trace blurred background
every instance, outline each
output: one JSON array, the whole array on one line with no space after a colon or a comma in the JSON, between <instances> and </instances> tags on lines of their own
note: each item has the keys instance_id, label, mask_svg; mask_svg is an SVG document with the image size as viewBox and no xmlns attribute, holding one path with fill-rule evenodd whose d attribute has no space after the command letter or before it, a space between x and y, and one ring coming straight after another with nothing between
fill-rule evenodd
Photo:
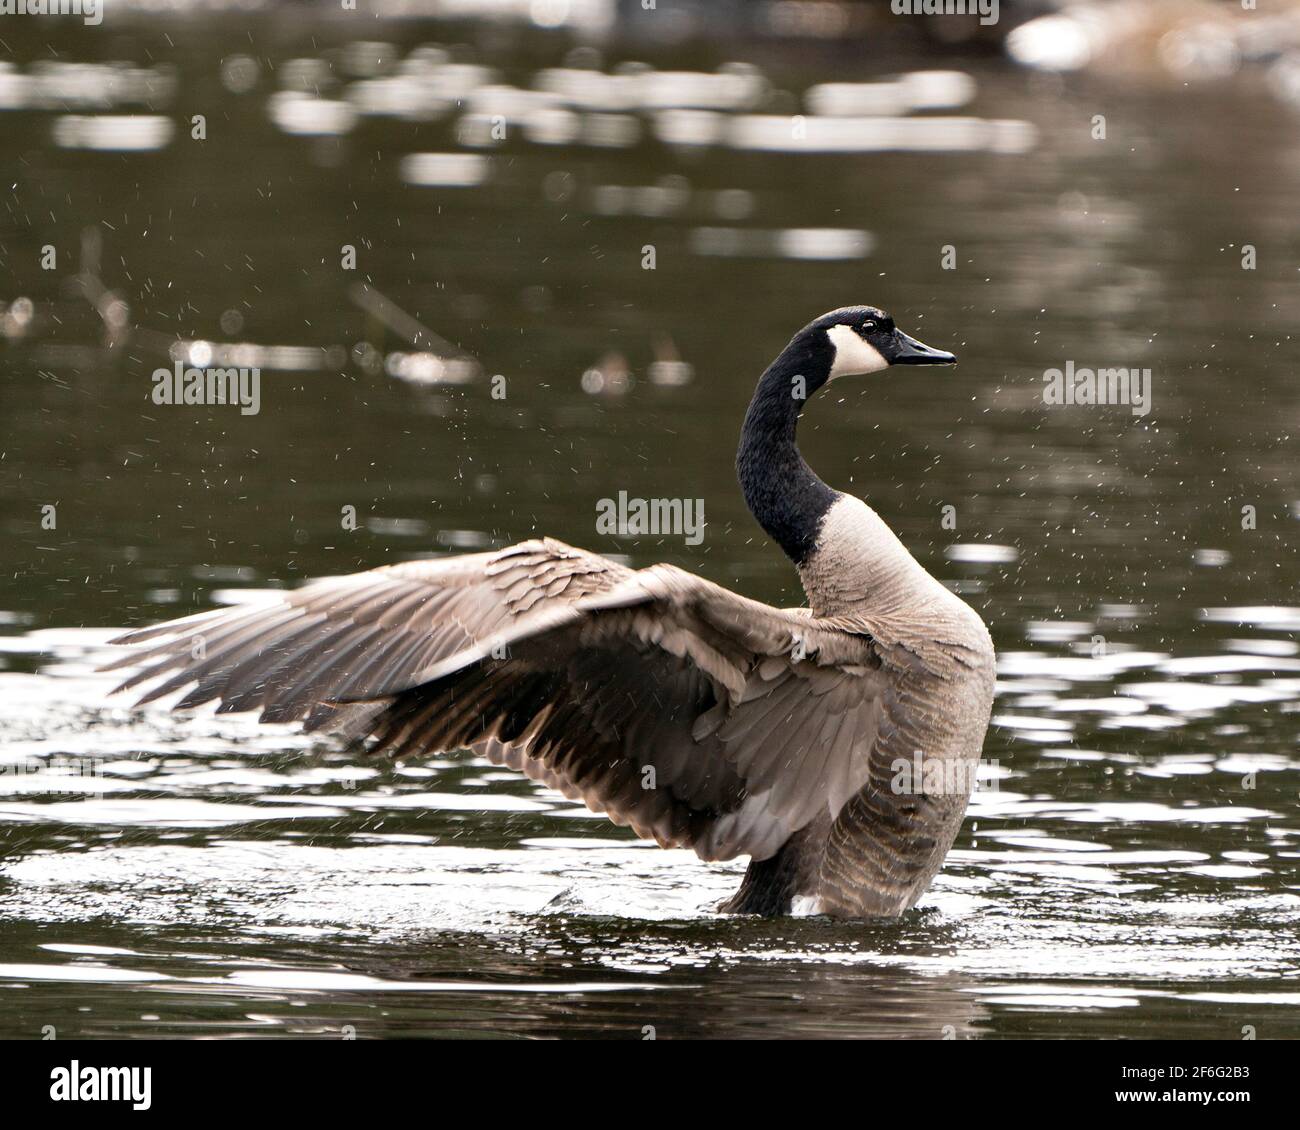
<instances>
[{"instance_id":1,"label":"blurred background","mask_svg":"<svg viewBox=\"0 0 1300 1130\"><path fill-rule=\"evenodd\" d=\"M881 0L412 0L304 3L108 1L98 24L76 15L0 14L0 769L0 973L15 984L0 1032L22 1036L42 1017L81 1034L300 1033L464 1033L664 1035L1046 1035L1297 1035L1297 721L1300 711L1296 336L1300 289L1300 2L1001 2L995 22ZM131 714L92 670L113 631L309 578L549 534L640 566L664 559L773 604L802 603L796 575L747 514L731 470L738 427L756 377L798 328L828 308L872 302L961 364L839 384L806 412L800 443L824 479L868 498L922 562L981 611L1002 654L989 779L925 911L887 928L740 923L707 915L739 873L653 852L545 790L461 758L395 769L240 721ZM260 368L260 412L153 404L151 374L176 363ZM705 500L705 542L598 535L595 502L618 494ZM1153 408L1045 405L1042 373L1065 366L1150 368Z\"/></svg>"}]
</instances>

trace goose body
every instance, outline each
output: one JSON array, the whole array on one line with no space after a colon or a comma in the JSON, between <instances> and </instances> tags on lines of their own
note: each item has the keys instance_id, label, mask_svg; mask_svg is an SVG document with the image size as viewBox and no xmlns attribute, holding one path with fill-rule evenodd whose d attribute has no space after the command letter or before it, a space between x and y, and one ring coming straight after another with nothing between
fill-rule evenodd
<instances>
[{"instance_id":1,"label":"goose body","mask_svg":"<svg viewBox=\"0 0 1300 1130\"><path fill-rule=\"evenodd\" d=\"M809 607L777 610L663 563L637 571L547 537L493 552L400 564L306 585L271 604L218 610L128 633L114 642L139 645L114 665L139 667L119 690L156 681L141 703L186 689L177 710L217 700L221 712L260 710L262 719L374 738L374 751L401 757L467 748L546 784L664 846L687 846L707 861L751 857L741 888L721 910L769 915L801 912L853 917L898 915L913 905L937 873L962 821L993 702L993 648L979 615L926 572L869 505L828 488L807 466L795 445L795 425L806 398L829 380L897 365L946 364L956 359L906 337L878 308L854 306L825 315L801 330L762 376L746 417L736 466L750 511L797 566Z\"/></svg>"}]
</instances>

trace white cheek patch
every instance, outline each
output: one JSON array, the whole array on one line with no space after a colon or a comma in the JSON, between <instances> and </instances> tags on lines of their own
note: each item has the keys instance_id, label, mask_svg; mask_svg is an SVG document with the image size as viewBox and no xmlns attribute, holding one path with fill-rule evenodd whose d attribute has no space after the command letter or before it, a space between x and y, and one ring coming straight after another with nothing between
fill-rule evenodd
<instances>
[{"instance_id":1,"label":"white cheek patch","mask_svg":"<svg viewBox=\"0 0 1300 1130\"><path fill-rule=\"evenodd\" d=\"M835 355L828 379L832 380L840 376L869 374L886 368L890 365L879 352L847 325L835 325L825 331L835 350Z\"/></svg>"}]
</instances>

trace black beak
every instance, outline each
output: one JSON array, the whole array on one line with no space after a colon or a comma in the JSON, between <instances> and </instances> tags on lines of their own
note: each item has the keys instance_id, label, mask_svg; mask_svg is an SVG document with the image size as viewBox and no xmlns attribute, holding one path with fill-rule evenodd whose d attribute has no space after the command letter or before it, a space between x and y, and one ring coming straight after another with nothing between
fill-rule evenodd
<instances>
[{"instance_id":1,"label":"black beak","mask_svg":"<svg viewBox=\"0 0 1300 1130\"><path fill-rule=\"evenodd\" d=\"M885 358L893 365L943 365L956 364L956 356L952 353L938 350L928 346L896 329L892 345L892 355Z\"/></svg>"}]
</instances>

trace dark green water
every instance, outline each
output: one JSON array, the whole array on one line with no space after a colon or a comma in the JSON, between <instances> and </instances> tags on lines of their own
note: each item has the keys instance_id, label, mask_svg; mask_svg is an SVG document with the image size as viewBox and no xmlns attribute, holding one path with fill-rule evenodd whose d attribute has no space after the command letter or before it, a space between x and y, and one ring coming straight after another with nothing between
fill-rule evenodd
<instances>
[{"instance_id":1,"label":"dark green water","mask_svg":"<svg viewBox=\"0 0 1300 1130\"><path fill-rule=\"evenodd\" d=\"M572 43L467 24L369 26L376 48L340 54L349 26L262 19L248 23L122 23L103 37L60 35L57 59L155 66L149 100L86 108L68 101L109 89L104 73L50 78L48 108L0 109L0 368L0 1028L0 1036L61 1036L383 1035L836 1036L1300 1037L1300 757L1296 327L1300 142L1294 114L1242 85L1160 90L1034 78L985 55L945 59L978 83L971 105L941 112L1034 124L1028 151L820 154L665 145L649 112L581 124L578 140L542 145L507 110L503 144L468 148L456 96L493 115L492 82L530 88ZM93 671L114 628L186 613L243 590L548 534L643 565L664 559L773 604L801 601L795 575L747 515L732 476L735 433L755 377L796 328L825 309L862 301L885 305L911 333L961 356L955 371L915 370L838 384L807 411L803 450L829 483L865 495L927 567L966 596L990 624L1002 660L988 777L945 869L920 908L894 924L761 923L712 915L743 869L649 848L562 798L463 756L391 768L250 720L131 712ZM605 69L629 58L679 70L749 60L769 82L754 109L790 116L816 81L877 79L933 59L751 42L718 47L609 46ZM260 413L152 404L150 377L176 339L321 349L303 368L262 371ZM386 376L381 358L413 347L357 305L362 283L477 360L477 379L433 388ZM704 499L705 541L599 536L596 501L618 494ZM1044 406L1042 372L1065 365L1150 367L1153 408ZM422 117L369 116L273 101L280 86L339 104L405 65L425 86ZM165 114L175 135L154 153L60 147L106 128L66 123L65 113ZM716 227L766 232L826 227L871 235L819 237L840 258L797 258L789 235L760 255L705 255ZM481 185L442 188L405 183L404 156L446 152L482 153ZM0 35L17 76L56 53ZM678 355L692 367L685 384L652 380L650 362ZM294 113L345 131L311 138L284 132ZM631 384L582 376L627 361ZM248 91L238 89L241 52L260 60ZM448 70L451 62L494 67L496 76ZM1107 141L1089 135L1095 113L1108 115ZM207 140L190 139L192 114L205 115ZM436 40L450 55L411 53Z\"/></svg>"}]
</instances>

